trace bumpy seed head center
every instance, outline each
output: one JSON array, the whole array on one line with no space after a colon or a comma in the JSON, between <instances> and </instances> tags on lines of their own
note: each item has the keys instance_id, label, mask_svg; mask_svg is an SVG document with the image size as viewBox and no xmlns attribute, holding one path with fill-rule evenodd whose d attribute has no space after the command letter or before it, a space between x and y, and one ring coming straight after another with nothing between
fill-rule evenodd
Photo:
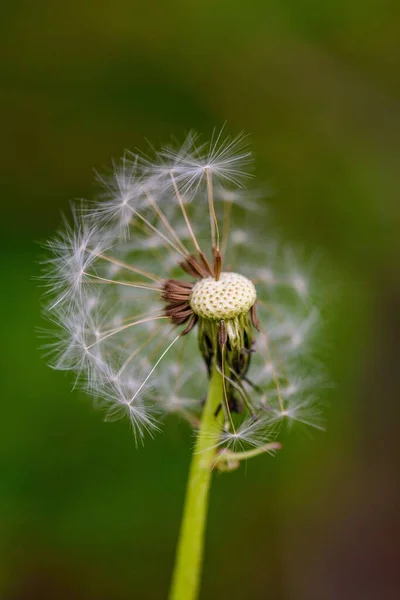
<instances>
[{"instance_id":1,"label":"bumpy seed head center","mask_svg":"<svg viewBox=\"0 0 400 600\"><path fill-rule=\"evenodd\" d=\"M247 313L256 301L256 292L254 284L248 279L240 274L227 272L222 272L218 281L211 277L205 278L198 281L193 288L190 300L190 305L194 313L204 318L213 319L232 319L241 314Z\"/></svg>"}]
</instances>

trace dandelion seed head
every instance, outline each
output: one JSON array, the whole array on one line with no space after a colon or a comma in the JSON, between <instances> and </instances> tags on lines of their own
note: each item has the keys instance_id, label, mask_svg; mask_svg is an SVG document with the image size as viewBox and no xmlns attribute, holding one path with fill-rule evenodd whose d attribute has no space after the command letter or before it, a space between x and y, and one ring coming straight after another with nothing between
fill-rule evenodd
<instances>
[{"instance_id":1,"label":"dandelion seed head","mask_svg":"<svg viewBox=\"0 0 400 600\"><path fill-rule=\"evenodd\" d=\"M59 233L47 243L48 257L44 263L43 281L46 286L46 310L51 329L42 334L49 338L44 348L53 368L75 372L75 384L84 388L95 400L95 405L104 408L108 422L127 415L137 442L157 432L163 416L177 413L195 428L201 417L210 374L215 367L222 375L224 394L216 414L223 417L222 432L216 415L215 430L209 432L209 444L220 450L239 451L264 447L275 436L282 422L307 424L319 428L322 421L316 391L325 385L313 357L313 342L320 323L320 313L313 303L310 269L304 269L294 250L286 250L274 235L261 228L263 195L247 188L251 158L246 136L228 137L223 131L215 133L208 144L191 132L180 147L166 146L149 157L129 152L113 164L110 174L96 176L103 189L96 200L73 207L71 221L65 220Z\"/></svg>"}]
</instances>

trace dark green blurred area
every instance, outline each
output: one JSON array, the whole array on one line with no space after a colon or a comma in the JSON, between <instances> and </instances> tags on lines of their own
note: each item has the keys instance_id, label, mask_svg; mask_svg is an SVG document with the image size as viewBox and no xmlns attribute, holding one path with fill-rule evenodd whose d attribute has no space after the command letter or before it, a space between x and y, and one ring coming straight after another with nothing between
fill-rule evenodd
<instances>
[{"instance_id":1,"label":"dark green blurred area","mask_svg":"<svg viewBox=\"0 0 400 600\"><path fill-rule=\"evenodd\" d=\"M1 193L2 325L2 420L0 440L1 597L12 599L166 599L193 440L186 426L171 418L163 434L137 450L127 422L104 424L87 397L71 390L71 379L47 368L39 350L40 290L32 277L39 275L40 242L52 235L70 199L93 196L92 169L106 166L126 148L146 148L145 137L155 144L194 129L208 135L227 120L227 132L250 132L259 182L267 181L276 192L270 200L287 239L311 251L318 248L335 292L326 328L323 353L337 387L323 393L327 403L328 432L307 437L292 434L276 459L259 458L232 474L214 477L209 520L202 598L294 600L398 599L396 550L399 531L397 510L399 393L398 374L400 331L400 237L399 172L400 136L399 3L386 1L303 0L243 2L126 2L7 2L2 11L0 102L2 121Z\"/></svg>"}]
</instances>

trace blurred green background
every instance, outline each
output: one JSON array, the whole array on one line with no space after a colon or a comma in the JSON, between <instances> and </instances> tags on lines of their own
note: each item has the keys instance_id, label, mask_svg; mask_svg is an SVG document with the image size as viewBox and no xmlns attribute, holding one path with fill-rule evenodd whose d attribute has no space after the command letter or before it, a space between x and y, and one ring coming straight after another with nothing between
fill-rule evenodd
<instances>
[{"instance_id":1,"label":"blurred green background","mask_svg":"<svg viewBox=\"0 0 400 600\"><path fill-rule=\"evenodd\" d=\"M397 542L400 531L396 508L398 471L400 303L400 238L399 173L400 135L399 2L382 0L308 0L127 2L13 1L2 7L0 103L2 120L1 175L1 429L0 442L1 598L13 599L166 599L181 511L193 437L185 425L171 418L162 435L136 450L128 423L104 424L88 398L71 390L71 378L45 366L35 329L40 326L40 291L33 277L39 273L40 243L52 235L71 199L93 196L92 167L101 168L126 148L146 148L145 137L155 144L193 128L207 135L226 120L228 133L250 132L258 176L275 190L271 203L288 240L321 253L335 293L325 333L324 356L337 387L326 391L328 427L326 434L289 436L276 459L257 459L232 474L215 477L211 498L202 599L302 600L393 599L399 597Z\"/></svg>"}]
</instances>

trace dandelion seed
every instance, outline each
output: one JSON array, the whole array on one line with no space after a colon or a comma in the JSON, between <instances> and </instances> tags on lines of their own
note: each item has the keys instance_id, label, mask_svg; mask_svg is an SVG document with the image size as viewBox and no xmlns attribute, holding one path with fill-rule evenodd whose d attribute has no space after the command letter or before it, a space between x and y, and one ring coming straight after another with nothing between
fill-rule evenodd
<instances>
[{"instance_id":1,"label":"dandelion seed","mask_svg":"<svg viewBox=\"0 0 400 600\"><path fill-rule=\"evenodd\" d=\"M224 136L223 130L213 135L209 143L199 143L198 136L191 132L179 150L171 148L164 148L157 154L158 158L156 163L146 162L150 172L158 178L160 184L167 188L171 186L169 173L173 172L177 185L181 190L182 194L191 198L198 192L207 180L207 173L210 173L216 182L239 186L251 176L246 169L251 162L251 153L248 149L247 135L241 134L235 137ZM236 199L232 193L231 200Z\"/></svg>"}]
</instances>

